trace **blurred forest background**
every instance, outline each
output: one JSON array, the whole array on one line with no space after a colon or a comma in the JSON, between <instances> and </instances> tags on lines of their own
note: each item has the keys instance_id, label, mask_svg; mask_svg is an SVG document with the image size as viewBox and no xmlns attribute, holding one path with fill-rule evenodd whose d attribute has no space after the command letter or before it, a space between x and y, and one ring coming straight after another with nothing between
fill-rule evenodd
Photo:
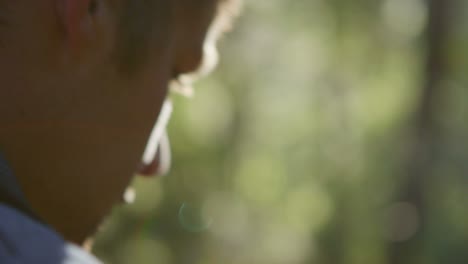
<instances>
[{"instance_id":1,"label":"blurred forest background","mask_svg":"<svg viewBox=\"0 0 468 264\"><path fill-rule=\"evenodd\" d=\"M135 179L136 203L117 207L95 242L95 252L108 263L211 264L404 264L468 263L468 19L468 1L460 0L247 0L236 28L221 43L222 60L215 74L197 84L195 96L191 100L174 94L175 111L169 129L173 152L173 168L167 179Z\"/></svg>"}]
</instances>

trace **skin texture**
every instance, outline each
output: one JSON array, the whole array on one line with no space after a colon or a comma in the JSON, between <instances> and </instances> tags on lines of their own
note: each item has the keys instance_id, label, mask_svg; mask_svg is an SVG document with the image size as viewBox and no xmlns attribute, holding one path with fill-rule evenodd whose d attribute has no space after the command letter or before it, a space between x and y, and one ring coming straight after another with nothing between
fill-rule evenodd
<instances>
[{"instance_id":1,"label":"skin texture","mask_svg":"<svg viewBox=\"0 0 468 264\"><path fill-rule=\"evenodd\" d=\"M193 1L189 0L160 1L145 8L168 9L164 16L148 17L134 28L124 23L126 19L131 22L135 15L125 13L127 7L123 0L98 0L94 3L89 0L18 0L5 2L0 35L0 77L2 84L0 91L0 147L15 173L28 202L39 219L54 228L68 240L80 244L93 232L115 203L119 202L125 189L137 169L149 135L168 91L168 84L172 78L195 71L201 64L211 23L216 16L218 0ZM142 32L136 33L130 30L141 30L142 25L148 35L140 40ZM139 8L144 8L148 1L141 0ZM136 45L133 41L146 41Z\"/></svg>"}]
</instances>

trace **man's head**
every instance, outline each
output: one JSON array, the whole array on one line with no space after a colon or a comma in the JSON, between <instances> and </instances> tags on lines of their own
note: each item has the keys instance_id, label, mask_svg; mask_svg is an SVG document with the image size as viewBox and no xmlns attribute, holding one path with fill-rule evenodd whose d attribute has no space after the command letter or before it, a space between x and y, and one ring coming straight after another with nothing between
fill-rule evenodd
<instances>
[{"instance_id":1,"label":"man's head","mask_svg":"<svg viewBox=\"0 0 468 264\"><path fill-rule=\"evenodd\" d=\"M168 84L172 79L188 75L201 67L204 53L213 53L213 45L223 22L212 24L218 16L220 5L226 5L227 0L20 0L14 1L0 0L0 98L0 147L13 169L28 201L38 217L54 227L68 239L80 243L92 232L114 203L118 201L139 164L144 148L168 91Z\"/></svg>"}]
</instances>

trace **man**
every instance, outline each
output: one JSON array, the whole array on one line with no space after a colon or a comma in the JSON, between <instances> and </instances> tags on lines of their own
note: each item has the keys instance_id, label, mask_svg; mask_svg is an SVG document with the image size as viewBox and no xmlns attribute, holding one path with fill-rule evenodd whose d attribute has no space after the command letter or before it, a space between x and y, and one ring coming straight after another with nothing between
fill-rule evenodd
<instances>
[{"instance_id":1,"label":"man","mask_svg":"<svg viewBox=\"0 0 468 264\"><path fill-rule=\"evenodd\" d=\"M159 169L155 147L162 132L154 133L142 166L139 162L165 99L170 81L185 87L198 69L205 73L215 64L213 59L205 60L204 54L215 58L214 43L226 24L226 16L220 15L231 1L218 0L0 0L0 128L0 247L0 263L97 263L96 259L66 241L81 245L93 232L115 203L119 202L134 173L152 174ZM156 124L155 130L164 131Z\"/></svg>"}]
</instances>

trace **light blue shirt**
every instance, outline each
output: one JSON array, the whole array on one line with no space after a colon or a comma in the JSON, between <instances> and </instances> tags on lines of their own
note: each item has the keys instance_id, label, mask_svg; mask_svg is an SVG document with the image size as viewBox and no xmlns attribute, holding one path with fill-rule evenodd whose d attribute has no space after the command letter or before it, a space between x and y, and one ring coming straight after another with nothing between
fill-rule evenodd
<instances>
[{"instance_id":1,"label":"light blue shirt","mask_svg":"<svg viewBox=\"0 0 468 264\"><path fill-rule=\"evenodd\" d=\"M29 216L30 212L22 212L7 205L0 203L0 264L34 264L38 263L57 264L100 264L101 262L91 255L75 245L68 243L56 232ZM0 192L17 201L21 208L29 208L12 172L4 159L0 153Z\"/></svg>"}]
</instances>

